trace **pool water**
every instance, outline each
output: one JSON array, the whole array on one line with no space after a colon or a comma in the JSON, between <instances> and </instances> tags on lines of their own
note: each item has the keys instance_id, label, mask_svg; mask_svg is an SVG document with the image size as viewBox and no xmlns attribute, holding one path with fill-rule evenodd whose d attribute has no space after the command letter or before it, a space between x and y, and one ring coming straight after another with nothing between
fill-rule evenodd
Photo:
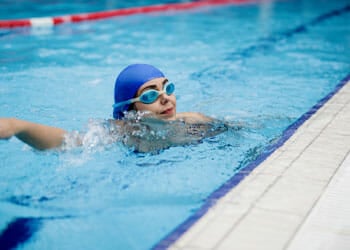
<instances>
[{"instance_id":1,"label":"pool water","mask_svg":"<svg viewBox=\"0 0 350 250\"><path fill-rule=\"evenodd\" d=\"M66 24L51 28L0 30L0 117L14 117L87 133L88 144L65 151L35 151L14 138L8 141L0 141L1 174L0 181L0 242L9 241L8 231L25 229L30 232L28 237L14 239L15 243L26 249L148 249L153 247L204 206L213 201L208 199L212 193L260 155L280 138L285 130L323 98L329 94L350 71L350 28L348 21L350 17L349 2L344 0L334 1L298 0L294 1L265 1L249 4L199 9L190 11L129 16L76 24ZM107 144L99 132L103 121L112 118L113 90L115 77L126 65L137 62L153 64L161 69L176 86L178 112L197 111L230 123L243 125L243 129L233 129L195 145L172 147L155 154L136 154L120 143Z\"/></svg>"}]
</instances>

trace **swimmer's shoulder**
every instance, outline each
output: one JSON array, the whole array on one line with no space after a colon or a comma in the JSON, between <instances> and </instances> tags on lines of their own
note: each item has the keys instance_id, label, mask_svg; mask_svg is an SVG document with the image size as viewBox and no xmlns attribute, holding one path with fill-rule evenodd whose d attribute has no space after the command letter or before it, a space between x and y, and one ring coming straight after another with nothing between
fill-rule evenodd
<instances>
[{"instance_id":1,"label":"swimmer's shoulder","mask_svg":"<svg viewBox=\"0 0 350 250\"><path fill-rule=\"evenodd\" d=\"M177 120L182 120L189 123L205 123L212 122L213 120L213 118L209 117L198 112L181 112L183 113L178 113L176 117Z\"/></svg>"}]
</instances>

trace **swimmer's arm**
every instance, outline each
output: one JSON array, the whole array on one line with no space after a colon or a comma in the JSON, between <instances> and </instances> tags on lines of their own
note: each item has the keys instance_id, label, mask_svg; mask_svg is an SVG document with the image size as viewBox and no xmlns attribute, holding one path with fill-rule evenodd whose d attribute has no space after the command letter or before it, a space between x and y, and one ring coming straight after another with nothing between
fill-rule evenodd
<instances>
[{"instance_id":1,"label":"swimmer's arm","mask_svg":"<svg viewBox=\"0 0 350 250\"><path fill-rule=\"evenodd\" d=\"M22 141L27 144L34 148L41 150L49 149L54 148L61 146L64 140L64 136L67 132L62 129L58 128L39 124L13 118L0 118L0 139L8 139L15 136Z\"/></svg>"}]
</instances>

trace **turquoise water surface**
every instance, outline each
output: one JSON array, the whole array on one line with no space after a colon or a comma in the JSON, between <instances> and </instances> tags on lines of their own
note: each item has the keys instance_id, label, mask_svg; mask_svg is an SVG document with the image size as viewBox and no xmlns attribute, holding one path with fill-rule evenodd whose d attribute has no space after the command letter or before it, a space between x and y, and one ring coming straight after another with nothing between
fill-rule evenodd
<instances>
[{"instance_id":1,"label":"turquoise water surface","mask_svg":"<svg viewBox=\"0 0 350 250\"><path fill-rule=\"evenodd\" d=\"M282 136L283 131L334 89L338 83L350 73L350 18L349 1L342 0L336 1L297 0L293 1L270 1L178 12L131 16L74 24L66 24L51 28L0 30L0 117L14 117L85 133L86 143L83 147L62 151L35 151L14 138L7 141L0 141L0 224L1 240L9 240L5 234L11 226L29 229L30 235L24 239L15 238L22 249L150 249L209 202L207 198L222 185L255 159ZM125 66L132 63L149 63L159 67L176 86L178 112L197 111L230 123L242 125L242 129L233 129L195 145L172 147L155 154L136 154L120 143L108 144L108 136L101 134L101 122L112 117L113 91L115 77Z\"/></svg>"}]
</instances>

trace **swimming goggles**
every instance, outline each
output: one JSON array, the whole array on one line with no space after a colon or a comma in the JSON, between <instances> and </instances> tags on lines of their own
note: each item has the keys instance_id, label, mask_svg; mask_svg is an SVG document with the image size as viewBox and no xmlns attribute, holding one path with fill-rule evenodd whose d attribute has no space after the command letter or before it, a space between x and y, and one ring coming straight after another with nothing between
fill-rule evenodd
<instances>
[{"instance_id":1,"label":"swimming goggles","mask_svg":"<svg viewBox=\"0 0 350 250\"><path fill-rule=\"evenodd\" d=\"M166 93L168 96L174 93L175 89L175 87L174 83L170 82L169 82L165 84L162 91L160 91L153 89L147 90L142 93L139 97L133 98L122 102L116 103L113 106L113 108L116 108L124 105L131 104L137 102L141 102L145 104L150 104L156 101L159 96L164 93Z\"/></svg>"}]
</instances>

